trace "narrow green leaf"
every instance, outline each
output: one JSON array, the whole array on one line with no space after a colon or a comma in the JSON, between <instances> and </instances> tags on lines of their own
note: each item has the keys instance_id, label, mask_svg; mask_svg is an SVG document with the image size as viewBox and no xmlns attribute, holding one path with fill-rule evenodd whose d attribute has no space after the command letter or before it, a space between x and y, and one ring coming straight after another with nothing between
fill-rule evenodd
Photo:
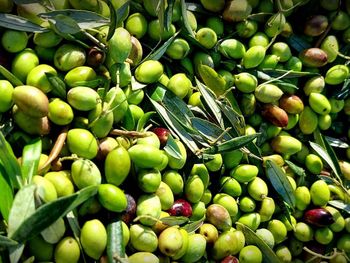
<instances>
[{"instance_id":1,"label":"narrow green leaf","mask_svg":"<svg viewBox=\"0 0 350 263\"><path fill-rule=\"evenodd\" d=\"M105 83L106 80L105 79L101 77L100 79L99 77L93 80L76 81L70 84L71 87L82 86L93 88L96 88L101 85Z\"/></svg>"},{"instance_id":2,"label":"narrow green leaf","mask_svg":"<svg viewBox=\"0 0 350 263\"><path fill-rule=\"evenodd\" d=\"M300 185L304 185L305 181L306 174L304 169L303 168L296 165L292 162L288 160L285 160L286 163L293 172L299 177L297 181L297 185L302 186Z\"/></svg>"},{"instance_id":3,"label":"narrow green leaf","mask_svg":"<svg viewBox=\"0 0 350 263\"><path fill-rule=\"evenodd\" d=\"M345 149L350 147L350 145L347 143L337 138L335 138L328 136L324 136L324 137L326 140L330 145L330 146L339 148L343 148Z\"/></svg>"},{"instance_id":4,"label":"narrow green leaf","mask_svg":"<svg viewBox=\"0 0 350 263\"><path fill-rule=\"evenodd\" d=\"M295 199L294 192L290 183L281 167L280 167L274 162L270 160L266 160L266 175L271 183L276 193L280 196L282 200L286 202L290 207L294 208L295 206Z\"/></svg>"},{"instance_id":5,"label":"narrow green leaf","mask_svg":"<svg viewBox=\"0 0 350 263\"><path fill-rule=\"evenodd\" d=\"M167 31L171 30L170 29L170 26L172 21L173 11L175 0L168 0L168 5L165 11L166 13L165 12L165 17L164 26Z\"/></svg>"},{"instance_id":6,"label":"narrow green leaf","mask_svg":"<svg viewBox=\"0 0 350 263\"><path fill-rule=\"evenodd\" d=\"M214 14L205 9L204 8L202 4L191 2L187 2L186 5L187 10L197 13L203 14L204 15L208 15L212 16Z\"/></svg>"},{"instance_id":7,"label":"narrow green leaf","mask_svg":"<svg viewBox=\"0 0 350 263\"><path fill-rule=\"evenodd\" d=\"M34 236L38 234L58 219L62 217L92 196L94 196L97 192L97 186L91 186L83 189L71 195L59 198L56 200L45 204L41 206L31 215L26 219L23 222L10 236L11 238L20 242L24 242L30 239Z\"/></svg>"},{"instance_id":8,"label":"narrow green leaf","mask_svg":"<svg viewBox=\"0 0 350 263\"><path fill-rule=\"evenodd\" d=\"M40 157L42 149L42 142L40 138L39 137L34 139L30 142L30 143L24 146L22 156L21 170L22 174L23 180L28 183L31 183L32 179L32 178L37 172L40 159Z\"/></svg>"},{"instance_id":9,"label":"narrow green leaf","mask_svg":"<svg viewBox=\"0 0 350 263\"><path fill-rule=\"evenodd\" d=\"M346 78L342 86L341 90L338 91L333 94L335 98L339 100L344 99L346 99L350 94L350 78Z\"/></svg>"},{"instance_id":10,"label":"narrow green leaf","mask_svg":"<svg viewBox=\"0 0 350 263\"><path fill-rule=\"evenodd\" d=\"M224 78L215 71L215 69L204 64L202 64L198 67L199 73L205 85L217 95L218 97L224 94L226 90L226 82Z\"/></svg>"},{"instance_id":11,"label":"narrow green leaf","mask_svg":"<svg viewBox=\"0 0 350 263\"><path fill-rule=\"evenodd\" d=\"M239 149L245 146L254 140L259 134L252 134L250 135L245 135L233 138L225 142L212 146L204 151L206 152L204 153L213 153L211 154L218 153L223 153L228 151L232 151L238 149Z\"/></svg>"},{"instance_id":12,"label":"narrow green leaf","mask_svg":"<svg viewBox=\"0 0 350 263\"><path fill-rule=\"evenodd\" d=\"M26 18L10 14L4 13L0 13L0 26L6 28L14 30L29 32L46 32L49 30L45 28L33 23L27 19Z\"/></svg>"},{"instance_id":13,"label":"narrow green leaf","mask_svg":"<svg viewBox=\"0 0 350 263\"><path fill-rule=\"evenodd\" d=\"M268 246L264 240L263 240L258 236L256 234L253 230L241 223L237 222L236 221L237 229L241 231L242 231L245 237L246 243L251 245L255 245L263 252L264 262L271 262L282 263L282 262L279 257L277 257L273 250Z\"/></svg>"},{"instance_id":14,"label":"narrow green leaf","mask_svg":"<svg viewBox=\"0 0 350 263\"><path fill-rule=\"evenodd\" d=\"M136 125L134 117L131 112L130 108L128 108L123 118L122 123L122 127L126 129L127 130L134 130L135 125Z\"/></svg>"},{"instance_id":15,"label":"narrow green leaf","mask_svg":"<svg viewBox=\"0 0 350 263\"><path fill-rule=\"evenodd\" d=\"M2 235L0 235L0 248L6 248L18 245L18 242L7 237Z\"/></svg>"},{"instance_id":16,"label":"narrow green leaf","mask_svg":"<svg viewBox=\"0 0 350 263\"><path fill-rule=\"evenodd\" d=\"M217 104L220 108L222 112L228 121L232 126L235 129L230 131L231 135L234 130L235 132L234 136L239 136L244 134L245 132L245 121L243 116L237 112L231 107L223 102L216 100Z\"/></svg>"},{"instance_id":17,"label":"narrow green leaf","mask_svg":"<svg viewBox=\"0 0 350 263\"><path fill-rule=\"evenodd\" d=\"M160 34L162 34L164 30L165 26L165 19L166 21L165 14L165 4L166 6L165 0L160 0L158 2L156 10L159 22L160 26L161 24L160 30Z\"/></svg>"},{"instance_id":18,"label":"narrow green leaf","mask_svg":"<svg viewBox=\"0 0 350 263\"><path fill-rule=\"evenodd\" d=\"M95 28L100 27L106 25L108 25L109 21L110 20L94 12L85 10L69 9L65 9L63 10L57 10L39 14L39 18L40 17L44 19L53 19L58 15L62 15L68 17L72 19L78 24L80 28L85 29Z\"/></svg>"},{"instance_id":19,"label":"narrow green leaf","mask_svg":"<svg viewBox=\"0 0 350 263\"><path fill-rule=\"evenodd\" d=\"M148 84L141 83L136 80L134 76L133 75L131 79L131 83L132 91L134 91L139 90L145 88Z\"/></svg>"},{"instance_id":20,"label":"narrow green leaf","mask_svg":"<svg viewBox=\"0 0 350 263\"><path fill-rule=\"evenodd\" d=\"M178 32L177 32L166 41L158 48L150 53L143 61L143 62L149 60L159 60L165 53L167 49L177 36L180 33Z\"/></svg>"},{"instance_id":21,"label":"narrow green leaf","mask_svg":"<svg viewBox=\"0 0 350 263\"><path fill-rule=\"evenodd\" d=\"M185 102L173 93L170 91L166 90L163 97L162 103L163 105L182 125L190 130L194 130L191 123L190 118L194 117L194 116L191 110L190 110Z\"/></svg>"},{"instance_id":22,"label":"narrow green leaf","mask_svg":"<svg viewBox=\"0 0 350 263\"><path fill-rule=\"evenodd\" d=\"M306 176L305 171L302 167L296 165L292 162L288 160L285 160L286 163L296 175L301 176Z\"/></svg>"},{"instance_id":23,"label":"narrow green leaf","mask_svg":"<svg viewBox=\"0 0 350 263\"><path fill-rule=\"evenodd\" d=\"M322 180L326 182L328 184L334 184L334 179L328 176L322 175L317 175L317 177L318 177Z\"/></svg>"},{"instance_id":24,"label":"narrow green leaf","mask_svg":"<svg viewBox=\"0 0 350 263\"><path fill-rule=\"evenodd\" d=\"M66 216L68 223L73 233L74 238L75 238L78 243L81 253L83 262L86 263L86 262L83 249L81 244L80 239L81 228L80 228L78 220L75 214L76 210L76 209L71 210Z\"/></svg>"},{"instance_id":25,"label":"narrow green leaf","mask_svg":"<svg viewBox=\"0 0 350 263\"><path fill-rule=\"evenodd\" d=\"M7 223L8 220L10 211L13 203L14 196L13 190L11 184L5 174L5 169L2 163L0 161L0 190L1 188L0 195L0 201L1 199L0 206L0 211L3 218Z\"/></svg>"},{"instance_id":26,"label":"narrow green leaf","mask_svg":"<svg viewBox=\"0 0 350 263\"><path fill-rule=\"evenodd\" d=\"M113 258L116 256L119 258L125 258L125 248L123 244L123 233L122 222L121 220L117 220L107 225L107 252L108 262L112 263L116 263L119 262Z\"/></svg>"},{"instance_id":27,"label":"narrow green leaf","mask_svg":"<svg viewBox=\"0 0 350 263\"><path fill-rule=\"evenodd\" d=\"M167 142L163 149L164 149L165 152L176 159L180 160L182 157L180 150L173 137L169 133Z\"/></svg>"},{"instance_id":28,"label":"narrow green leaf","mask_svg":"<svg viewBox=\"0 0 350 263\"><path fill-rule=\"evenodd\" d=\"M10 237L20 228L24 221L32 215L35 211L35 205L34 194L36 186L32 184L23 187L19 190L15 196L12 207L10 211L8 223L8 236Z\"/></svg>"},{"instance_id":29,"label":"narrow green leaf","mask_svg":"<svg viewBox=\"0 0 350 263\"><path fill-rule=\"evenodd\" d=\"M151 118L156 112L154 111L150 111L148 112L147 112L138 120L136 128L136 131L141 131L143 130L145 126Z\"/></svg>"},{"instance_id":30,"label":"narrow green leaf","mask_svg":"<svg viewBox=\"0 0 350 263\"><path fill-rule=\"evenodd\" d=\"M193 126L204 138L213 142L217 140L219 136L222 136L222 138L219 142L223 140L227 141L233 138L232 137L218 126L211 122L207 120L196 117L193 117L190 119Z\"/></svg>"},{"instance_id":31,"label":"narrow green leaf","mask_svg":"<svg viewBox=\"0 0 350 263\"><path fill-rule=\"evenodd\" d=\"M110 20L109 24L108 33L106 39L108 42L111 39L117 27L117 16L116 11L111 1L106 1L108 5L110 12Z\"/></svg>"},{"instance_id":32,"label":"narrow green leaf","mask_svg":"<svg viewBox=\"0 0 350 263\"><path fill-rule=\"evenodd\" d=\"M285 39L289 46L290 46L298 52L298 53L304 50L304 49L311 48L311 47L310 43L305 40L301 37L295 34L292 34L290 37L286 38Z\"/></svg>"},{"instance_id":33,"label":"narrow green leaf","mask_svg":"<svg viewBox=\"0 0 350 263\"><path fill-rule=\"evenodd\" d=\"M22 256L24 249L25 245L21 243L17 245L12 247L9 247L9 255L10 263L15 263L19 262Z\"/></svg>"},{"instance_id":34,"label":"narrow green leaf","mask_svg":"<svg viewBox=\"0 0 350 263\"><path fill-rule=\"evenodd\" d=\"M57 220L52 224L41 232L41 234L45 241L51 244L55 244L59 242L61 240L65 233L66 229L65 224L63 218L60 218Z\"/></svg>"},{"instance_id":35,"label":"narrow green leaf","mask_svg":"<svg viewBox=\"0 0 350 263\"><path fill-rule=\"evenodd\" d=\"M350 204L343 202L345 201L339 200L332 200L327 203L334 207L342 210L348 213L349 215L350 213Z\"/></svg>"},{"instance_id":36,"label":"narrow green leaf","mask_svg":"<svg viewBox=\"0 0 350 263\"><path fill-rule=\"evenodd\" d=\"M154 107L168 128L172 133L177 135L182 141L193 153L197 154L199 151L199 149L197 145L193 139L178 121L162 106L157 102L150 98L149 98Z\"/></svg>"},{"instance_id":37,"label":"narrow green leaf","mask_svg":"<svg viewBox=\"0 0 350 263\"><path fill-rule=\"evenodd\" d=\"M52 94L62 99L66 99L66 95L67 93L66 89L66 85L64 81L59 77L51 73L47 72L44 74L46 75L48 80L52 86L53 88L51 91Z\"/></svg>"},{"instance_id":38,"label":"narrow green leaf","mask_svg":"<svg viewBox=\"0 0 350 263\"><path fill-rule=\"evenodd\" d=\"M311 147L315 150L318 155L325 161L332 170L337 177L340 178L340 174L342 173L338 173L338 171L335 165L335 164L327 151L318 144L317 144L313 142L309 142Z\"/></svg>"},{"instance_id":39,"label":"narrow green leaf","mask_svg":"<svg viewBox=\"0 0 350 263\"><path fill-rule=\"evenodd\" d=\"M295 71L280 69L264 69L263 72L273 78L277 78L283 76L283 78L296 78L308 76L311 76L320 75L317 73L302 71Z\"/></svg>"},{"instance_id":40,"label":"narrow green leaf","mask_svg":"<svg viewBox=\"0 0 350 263\"><path fill-rule=\"evenodd\" d=\"M220 108L216 102L216 99L214 94L202 83L196 78L195 79L196 83L200 93L201 93L201 101L207 106L206 108L211 111L213 115L219 124L222 129L224 129L224 124L221 111ZM203 97L203 101L202 99Z\"/></svg>"},{"instance_id":41,"label":"narrow green leaf","mask_svg":"<svg viewBox=\"0 0 350 263\"><path fill-rule=\"evenodd\" d=\"M187 14L187 9L186 5L185 0L181 0L181 15L183 24L186 30L191 36L191 37L195 38L195 35L189 23L188 17Z\"/></svg>"},{"instance_id":42,"label":"narrow green leaf","mask_svg":"<svg viewBox=\"0 0 350 263\"><path fill-rule=\"evenodd\" d=\"M75 20L67 16L60 14L57 15L49 19L52 24L54 25L54 29L57 33L62 34L75 34L81 32L81 29Z\"/></svg>"},{"instance_id":43,"label":"narrow green leaf","mask_svg":"<svg viewBox=\"0 0 350 263\"><path fill-rule=\"evenodd\" d=\"M13 86L20 86L24 84L17 78L17 77L4 67L5 66L0 65L0 74L6 78Z\"/></svg>"},{"instance_id":44,"label":"narrow green leaf","mask_svg":"<svg viewBox=\"0 0 350 263\"><path fill-rule=\"evenodd\" d=\"M202 219L188 223L181 227L181 228L185 229L188 233L192 233L199 229L202 224L203 224L204 220L204 218L202 218Z\"/></svg>"},{"instance_id":45,"label":"narrow green leaf","mask_svg":"<svg viewBox=\"0 0 350 263\"><path fill-rule=\"evenodd\" d=\"M164 224L168 225L169 226L181 225L187 223L189 220L189 218L182 216L168 216L160 219L160 221Z\"/></svg>"}]
</instances>

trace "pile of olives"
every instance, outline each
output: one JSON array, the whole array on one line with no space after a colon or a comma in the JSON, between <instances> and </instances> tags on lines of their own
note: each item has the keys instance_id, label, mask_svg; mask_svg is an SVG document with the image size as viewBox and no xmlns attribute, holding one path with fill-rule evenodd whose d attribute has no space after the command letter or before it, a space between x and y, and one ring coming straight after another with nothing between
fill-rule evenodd
<instances>
[{"instance_id":1,"label":"pile of olives","mask_svg":"<svg viewBox=\"0 0 350 263\"><path fill-rule=\"evenodd\" d=\"M24 243L20 257L13 259L10 245L0 240L0 262L45 262L224 262L258 263L263 262L320 262L341 263L350 261L350 183L350 131L349 127L350 105L349 89L350 0L202 0L198 1L110 0L78 0L23 1L1 0L0 5L0 40L0 129L19 164L23 163L25 147L38 137L41 141L41 152L34 175L26 184L34 185L36 209L95 185L97 192L72 210L78 226L74 230L67 215L56 219L49 234L47 228ZM217 102L223 103L234 116L221 124L223 133L213 140L205 136L204 148L227 141L226 136L236 129L234 115L243 118L241 136L257 135L251 143L259 150L257 155L244 146L212 153L206 159L203 151L193 152L185 139L191 132L183 127L183 137L179 135L177 125L169 125L169 120L182 121L188 112L206 121L208 130L218 123L212 115L213 109L199 85ZM293 198L295 207L289 207L267 172L272 163L282 176L281 181ZM161 112L155 105L162 105L162 95L166 93L180 101L181 113L172 107ZM13 226L1 209L1 234L7 235ZM20 22L12 27L5 23L6 14L18 18ZM118 221L121 228L115 233L109 224ZM327 141L325 149L318 145L320 138ZM0 158L1 167L10 165ZM14 193L21 192L20 187L14 187ZM328 158L337 155L336 163Z\"/></svg>"}]
</instances>

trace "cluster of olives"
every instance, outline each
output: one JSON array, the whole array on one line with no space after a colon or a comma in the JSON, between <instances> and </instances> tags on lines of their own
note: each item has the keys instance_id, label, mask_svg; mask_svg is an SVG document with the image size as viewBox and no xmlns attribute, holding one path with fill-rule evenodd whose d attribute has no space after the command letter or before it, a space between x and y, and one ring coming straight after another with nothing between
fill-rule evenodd
<instances>
[{"instance_id":1,"label":"cluster of olives","mask_svg":"<svg viewBox=\"0 0 350 263\"><path fill-rule=\"evenodd\" d=\"M170 1L173 5L168 28L158 16L163 1L139 0L131 2L112 35L108 37L110 25L100 25L68 38L41 15L51 10L75 9L95 12L106 18L111 18L111 6L118 11L128 1L120 0L105 1L99 0L52 0L48 3L15 4L9 0L0 2L0 11L20 16L49 30L44 32L28 32L7 28L1 31L0 62L11 74L0 75L0 112L2 127L12 128L5 136L21 164L23 146L38 136L42 141L42 150L37 174L32 179L42 203L48 203L91 186L98 186L97 194L83 203L75 210L81 229L79 238L75 237L64 217L55 222L61 230L53 241L40 234L28 241L23 258L34 256L36 262L88 262L93 261L106 262L109 244L107 225L114 220L121 220L122 230L121 241L129 262L226 262L258 263L268 260L261 243L251 242L240 225L253 231L258 239L270 248L281 262L348 262L350 257L350 218L345 210L330 205L329 201L339 200L346 205L349 201L350 160L349 131L350 99L346 93L349 74L347 47L350 42L350 1L330 0L319 1L307 0L203 0L188 4L188 10L183 11L182 0ZM196 80L204 83L218 100L226 100L230 108L245 118L244 135L260 133L254 141L262 155L253 157L243 148L213 154L209 160L198 159L156 113L148 98L155 87L171 92L197 113L206 113L208 108ZM295 198L295 207L286 212L263 168L272 161L283 170ZM333 180L331 166L310 145L314 133L319 132L347 146L334 148L339 159L340 178ZM153 47L171 40L161 58L152 57ZM255 157L261 161L261 168L250 160ZM176 153L169 150L169 140L175 145ZM116 255L115 262L127 260ZM198 223L192 230L187 227L192 223ZM172 220L179 220L180 224L171 224ZM295 166L303 171L303 175L297 172Z\"/></svg>"}]
</instances>

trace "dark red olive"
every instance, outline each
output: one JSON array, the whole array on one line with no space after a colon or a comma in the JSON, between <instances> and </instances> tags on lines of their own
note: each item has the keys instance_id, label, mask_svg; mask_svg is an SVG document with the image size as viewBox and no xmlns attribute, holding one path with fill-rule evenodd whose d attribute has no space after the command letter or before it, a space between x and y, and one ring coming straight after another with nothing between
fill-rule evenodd
<instances>
[{"instance_id":1,"label":"dark red olive","mask_svg":"<svg viewBox=\"0 0 350 263\"><path fill-rule=\"evenodd\" d=\"M321 208L317 208L306 211L304 214L304 221L309 224L320 227L324 227L332 224L333 222L334 224L334 219L331 213L326 210L327 209Z\"/></svg>"},{"instance_id":2,"label":"dark red olive","mask_svg":"<svg viewBox=\"0 0 350 263\"><path fill-rule=\"evenodd\" d=\"M264 105L262 112L261 111L262 116L272 123L274 125L278 127L286 127L288 124L288 114L284 110L277 106L272 104L268 104Z\"/></svg>"},{"instance_id":3,"label":"dark red olive","mask_svg":"<svg viewBox=\"0 0 350 263\"><path fill-rule=\"evenodd\" d=\"M172 206L167 212L172 216L181 216L190 217L192 214L192 208L189 202L183 199L177 199Z\"/></svg>"},{"instance_id":4,"label":"dark red olive","mask_svg":"<svg viewBox=\"0 0 350 263\"><path fill-rule=\"evenodd\" d=\"M235 257L231 255L227 256L221 260L221 263L239 263L239 260Z\"/></svg>"},{"instance_id":5,"label":"dark red olive","mask_svg":"<svg viewBox=\"0 0 350 263\"><path fill-rule=\"evenodd\" d=\"M157 127L152 130L158 137L160 141L162 147L166 145L170 132L168 129L161 127Z\"/></svg>"},{"instance_id":6,"label":"dark red olive","mask_svg":"<svg viewBox=\"0 0 350 263\"><path fill-rule=\"evenodd\" d=\"M126 193L127 202L127 206L126 210L122 213L121 218L126 224L129 224L135 218L136 212L136 204L135 200L131 195Z\"/></svg>"}]
</instances>

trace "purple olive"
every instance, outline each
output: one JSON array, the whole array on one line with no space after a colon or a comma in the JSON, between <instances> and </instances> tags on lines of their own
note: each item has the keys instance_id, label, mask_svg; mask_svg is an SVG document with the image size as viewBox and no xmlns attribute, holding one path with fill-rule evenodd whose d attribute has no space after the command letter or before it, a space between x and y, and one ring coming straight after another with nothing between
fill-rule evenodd
<instances>
[{"instance_id":1,"label":"purple olive","mask_svg":"<svg viewBox=\"0 0 350 263\"><path fill-rule=\"evenodd\" d=\"M192 214L192 208L189 202L183 199L177 199L172 206L167 212L172 216L181 216L190 217Z\"/></svg>"},{"instance_id":2,"label":"purple olive","mask_svg":"<svg viewBox=\"0 0 350 263\"><path fill-rule=\"evenodd\" d=\"M331 213L326 210L327 209L321 208L317 208L306 211L304 214L304 221L309 224L320 227L324 227L332 224L333 222L334 224L334 219Z\"/></svg>"}]
</instances>

